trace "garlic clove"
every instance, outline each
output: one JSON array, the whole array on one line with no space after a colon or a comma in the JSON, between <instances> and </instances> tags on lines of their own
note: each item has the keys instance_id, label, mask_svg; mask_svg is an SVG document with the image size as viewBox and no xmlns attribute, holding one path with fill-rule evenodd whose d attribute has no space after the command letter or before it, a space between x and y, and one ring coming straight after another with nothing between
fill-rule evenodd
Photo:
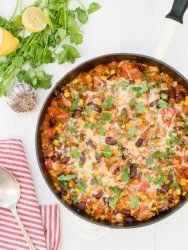
<instances>
[{"instance_id":1,"label":"garlic clove","mask_svg":"<svg viewBox=\"0 0 188 250\"><path fill-rule=\"evenodd\" d=\"M21 84L15 85L8 95L8 99L7 103L10 108L14 111L19 113L22 112L27 112L33 110L36 106L38 102L38 100L36 92L34 88L30 85L23 83L25 84Z\"/></svg>"}]
</instances>

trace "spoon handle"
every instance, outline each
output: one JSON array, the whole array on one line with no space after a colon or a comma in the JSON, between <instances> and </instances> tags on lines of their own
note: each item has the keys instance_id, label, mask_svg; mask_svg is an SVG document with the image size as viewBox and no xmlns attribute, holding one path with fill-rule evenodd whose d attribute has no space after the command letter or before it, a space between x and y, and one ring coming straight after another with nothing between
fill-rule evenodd
<instances>
[{"instance_id":1,"label":"spoon handle","mask_svg":"<svg viewBox=\"0 0 188 250\"><path fill-rule=\"evenodd\" d=\"M36 250L36 249L33 244L23 225L17 212L16 208L14 208L11 210L18 224L25 239L28 245L30 250Z\"/></svg>"}]
</instances>

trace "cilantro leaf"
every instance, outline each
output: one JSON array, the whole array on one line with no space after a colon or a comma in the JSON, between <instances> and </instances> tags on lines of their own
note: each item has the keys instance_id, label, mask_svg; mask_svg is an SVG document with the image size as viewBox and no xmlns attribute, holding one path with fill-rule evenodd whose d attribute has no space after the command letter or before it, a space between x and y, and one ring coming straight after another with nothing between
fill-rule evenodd
<instances>
[{"instance_id":1,"label":"cilantro leaf","mask_svg":"<svg viewBox=\"0 0 188 250\"><path fill-rule=\"evenodd\" d=\"M81 154L82 153L78 152L76 148L72 148L71 151L71 153L72 157L78 159L76 158L80 158Z\"/></svg>"},{"instance_id":2,"label":"cilantro leaf","mask_svg":"<svg viewBox=\"0 0 188 250\"><path fill-rule=\"evenodd\" d=\"M160 99L157 104L159 108L164 109L166 109L170 107L169 105L165 100L161 99Z\"/></svg>"},{"instance_id":3,"label":"cilantro leaf","mask_svg":"<svg viewBox=\"0 0 188 250\"><path fill-rule=\"evenodd\" d=\"M101 5L95 2L94 2L90 4L88 10L87 9L88 14L94 13L95 12L101 8Z\"/></svg>"},{"instance_id":4,"label":"cilantro leaf","mask_svg":"<svg viewBox=\"0 0 188 250\"><path fill-rule=\"evenodd\" d=\"M80 191L85 192L87 188L87 184L83 182L80 180L79 180L77 184L77 187Z\"/></svg>"},{"instance_id":5,"label":"cilantro leaf","mask_svg":"<svg viewBox=\"0 0 188 250\"><path fill-rule=\"evenodd\" d=\"M75 111L77 109L79 101L79 98L76 98L71 104L70 111Z\"/></svg>"},{"instance_id":6,"label":"cilantro leaf","mask_svg":"<svg viewBox=\"0 0 188 250\"><path fill-rule=\"evenodd\" d=\"M140 199L138 196L135 196L131 198L130 204L130 208L132 209L136 209L138 206Z\"/></svg>"},{"instance_id":7,"label":"cilantro leaf","mask_svg":"<svg viewBox=\"0 0 188 250\"><path fill-rule=\"evenodd\" d=\"M129 83L127 81L123 80L122 82L121 80L121 86L122 90L126 90L127 86L128 88Z\"/></svg>"},{"instance_id":8,"label":"cilantro leaf","mask_svg":"<svg viewBox=\"0 0 188 250\"><path fill-rule=\"evenodd\" d=\"M103 109L108 109L113 105L115 101L114 98L107 98L104 102L102 106Z\"/></svg>"},{"instance_id":9,"label":"cilantro leaf","mask_svg":"<svg viewBox=\"0 0 188 250\"><path fill-rule=\"evenodd\" d=\"M104 136L106 133L106 129L101 125L100 127L99 125L99 130L101 135Z\"/></svg>"},{"instance_id":10,"label":"cilantro leaf","mask_svg":"<svg viewBox=\"0 0 188 250\"><path fill-rule=\"evenodd\" d=\"M104 153L104 157L109 158L111 158L114 154L109 145L106 145L105 148Z\"/></svg>"},{"instance_id":11,"label":"cilantro leaf","mask_svg":"<svg viewBox=\"0 0 188 250\"><path fill-rule=\"evenodd\" d=\"M56 54L56 58L57 58L59 63L61 64L67 62L69 62L74 63L76 59L80 57L80 55L75 47L74 47L70 45L64 45L62 47L63 49L60 53Z\"/></svg>"},{"instance_id":12,"label":"cilantro leaf","mask_svg":"<svg viewBox=\"0 0 188 250\"><path fill-rule=\"evenodd\" d=\"M125 167L121 172L122 176L121 174L122 178L122 179L125 183L126 184L130 182L130 168L127 164Z\"/></svg>"},{"instance_id":13,"label":"cilantro leaf","mask_svg":"<svg viewBox=\"0 0 188 250\"><path fill-rule=\"evenodd\" d=\"M85 127L89 129L93 130L94 126L95 128L95 123L94 122L90 122L86 124Z\"/></svg>"},{"instance_id":14,"label":"cilantro leaf","mask_svg":"<svg viewBox=\"0 0 188 250\"><path fill-rule=\"evenodd\" d=\"M69 175L60 175L57 179L60 181L69 181L75 178L75 175L71 174L67 174Z\"/></svg>"},{"instance_id":15,"label":"cilantro leaf","mask_svg":"<svg viewBox=\"0 0 188 250\"><path fill-rule=\"evenodd\" d=\"M83 9L79 7L76 9L76 10L78 17L78 18L80 22L80 23L84 24L88 21L88 17L87 12Z\"/></svg>"},{"instance_id":16,"label":"cilantro leaf","mask_svg":"<svg viewBox=\"0 0 188 250\"><path fill-rule=\"evenodd\" d=\"M145 112L145 105L142 103L137 103L135 106L138 114L141 114Z\"/></svg>"},{"instance_id":17,"label":"cilantro leaf","mask_svg":"<svg viewBox=\"0 0 188 250\"><path fill-rule=\"evenodd\" d=\"M159 176L161 177L156 177L153 181L155 185L159 185L160 186L164 185L167 179L167 176Z\"/></svg>"},{"instance_id":18,"label":"cilantro leaf","mask_svg":"<svg viewBox=\"0 0 188 250\"><path fill-rule=\"evenodd\" d=\"M105 113L101 116L101 120L105 121L109 121L110 120L112 115L109 113Z\"/></svg>"},{"instance_id":19,"label":"cilantro leaf","mask_svg":"<svg viewBox=\"0 0 188 250\"><path fill-rule=\"evenodd\" d=\"M187 133L188 133L188 124L186 124L184 128L184 132Z\"/></svg>"},{"instance_id":20,"label":"cilantro leaf","mask_svg":"<svg viewBox=\"0 0 188 250\"><path fill-rule=\"evenodd\" d=\"M155 162L154 161L152 156L147 156L146 159L146 163L147 165L151 165Z\"/></svg>"}]
</instances>

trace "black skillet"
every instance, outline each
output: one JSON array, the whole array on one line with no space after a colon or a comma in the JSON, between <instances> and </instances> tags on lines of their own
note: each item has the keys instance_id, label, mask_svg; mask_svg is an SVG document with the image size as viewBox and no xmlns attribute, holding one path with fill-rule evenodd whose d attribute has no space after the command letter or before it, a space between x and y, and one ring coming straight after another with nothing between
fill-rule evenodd
<instances>
[{"instance_id":1,"label":"black skillet","mask_svg":"<svg viewBox=\"0 0 188 250\"><path fill-rule=\"evenodd\" d=\"M123 226L110 224L110 223L94 219L65 202L62 198L61 194L57 191L53 185L52 181L44 165L44 159L41 147L41 142L40 138L41 134L41 126L48 107L50 104L54 96L54 92L59 89L63 86L69 83L74 79L82 72L91 70L95 66L101 64L106 64L115 61L127 60L139 62L148 64L154 66L156 66L162 71L169 74L172 78L176 79L177 82L183 84L188 90L188 80L182 75L172 67L161 61L148 56L141 55L137 54L120 53L116 54L111 54L98 57L85 62L71 71L60 80L53 89L47 98L42 108L38 121L36 131L36 153L41 172L44 178L50 189L63 205L67 207L71 211L82 218L100 225L116 228L129 228L145 226L161 220L165 218L173 213L179 209L186 203L188 198L182 198L181 202L178 205L167 211L159 214L147 221L128 223ZM181 23L183 22L183 16L188 5L188 0L175 0L173 7L171 11L166 17L172 19Z\"/></svg>"}]
</instances>

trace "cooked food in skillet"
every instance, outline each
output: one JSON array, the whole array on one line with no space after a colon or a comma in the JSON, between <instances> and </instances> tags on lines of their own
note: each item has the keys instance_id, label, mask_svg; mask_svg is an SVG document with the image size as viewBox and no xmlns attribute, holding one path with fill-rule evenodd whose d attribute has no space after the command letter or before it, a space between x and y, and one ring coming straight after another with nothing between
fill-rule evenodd
<instances>
[{"instance_id":1,"label":"cooked food in skillet","mask_svg":"<svg viewBox=\"0 0 188 250\"><path fill-rule=\"evenodd\" d=\"M123 61L119 62L113 62L107 65L100 65L87 72L83 72L79 76L56 93L46 113L41 130L41 143L46 166L57 190L61 193L64 200L95 219L105 220L111 223L123 224L139 221L148 220L158 214L168 210L178 204L183 196L187 196L188 188L188 91L167 74L160 71L157 67L130 61Z\"/></svg>"}]
</instances>

